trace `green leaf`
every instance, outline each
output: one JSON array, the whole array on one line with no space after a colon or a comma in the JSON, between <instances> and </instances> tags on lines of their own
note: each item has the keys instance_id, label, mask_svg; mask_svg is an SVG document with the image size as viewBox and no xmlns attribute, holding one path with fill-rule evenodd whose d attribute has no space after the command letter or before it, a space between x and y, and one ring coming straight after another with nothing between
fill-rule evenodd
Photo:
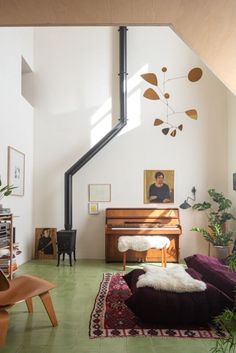
<instances>
[{"instance_id":1,"label":"green leaf","mask_svg":"<svg viewBox=\"0 0 236 353\"><path fill-rule=\"evenodd\" d=\"M192 208L197 210L199 211L203 211L208 209L211 208L211 204L208 202L203 201L205 202L202 203L198 203L193 205Z\"/></svg>"}]
</instances>

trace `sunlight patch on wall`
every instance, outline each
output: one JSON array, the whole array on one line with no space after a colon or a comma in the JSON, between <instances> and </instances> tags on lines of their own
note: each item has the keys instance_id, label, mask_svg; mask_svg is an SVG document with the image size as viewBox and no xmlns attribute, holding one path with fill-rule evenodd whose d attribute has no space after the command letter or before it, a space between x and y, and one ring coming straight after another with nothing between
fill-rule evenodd
<instances>
[{"instance_id":1,"label":"sunlight patch on wall","mask_svg":"<svg viewBox=\"0 0 236 353\"><path fill-rule=\"evenodd\" d=\"M128 79L127 86L128 96L127 109L128 123L126 127L120 132L120 136L121 135L127 132L136 128L141 125L141 102L140 97L142 93L140 86L142 82L141 74L148 71L148 64L146 64L135 73L132 77ZM90 143L92 147L112 129L112 100L110 96L104 103L101 107L97 109L95 113L91 117L90 122L91 126Z\"/></svg>"},{"instance_id":2,"label":"sunlight patch on wall","mask_svg":"<svg viewBox=\"0 0 236 353\"><path fill-rule=\"evenodd\" d=\"M109 97L100 108L97 109L95 113L91 116L90 122L91 128L90 139L90 143L91 147L93 146L102 138L112 129L112 101L111 97Z\"/></svg>"},{"instance_id":3,"label":"sunlight patch on wall","mask_svg":"<svg viewBox=\"0 0 236 353\"><path fill-rule=\"evenodd\" d=\"M97 115L96 123L92 124L94 125L91 131L90 138L91 143L91 147L93 146L107 134L112 128L112 120L111 111L104 115L103 113L103 115L99 117Z\"/></svg>"},{"instance_id":4,"label":"sunlight patch on wall","mask_svg":"<svg viewBox=\"0 0 236 353\"><path fill-rule=\"evenodd\" d=\"M141 87L142 81L143 81L141 76L144 72L148 72L148 68L149 68L148 64L146 64L138 70L132 77L128 79L128 83L127 87L128 91L128 99L127 106L128 110L127 114L128 118L128 123L124 129L120 132L120 136L121 135L138 127L141 125L141 94L142 96Z\"/></svg>"}]
</instances>

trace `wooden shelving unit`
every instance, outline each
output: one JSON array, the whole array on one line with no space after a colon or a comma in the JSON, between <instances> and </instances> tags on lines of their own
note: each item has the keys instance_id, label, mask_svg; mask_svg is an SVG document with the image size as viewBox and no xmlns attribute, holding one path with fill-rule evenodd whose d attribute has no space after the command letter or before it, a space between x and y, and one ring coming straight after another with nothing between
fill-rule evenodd
<instances>
[{"instance_id":1,"label":"wooden shelving unit","mask_svg":"<svg viewBox=\"0 0 236 353\"><path fill-rule=\"evenodd\" d=\"M4 273L7 276L12 280L14 269L15 264L13 264L13 215L11 214L1 214L0 212L0 250L4 250L1 252L7 254L1 254L0 257L0 268Z\"/></svg>"}]
</instances>

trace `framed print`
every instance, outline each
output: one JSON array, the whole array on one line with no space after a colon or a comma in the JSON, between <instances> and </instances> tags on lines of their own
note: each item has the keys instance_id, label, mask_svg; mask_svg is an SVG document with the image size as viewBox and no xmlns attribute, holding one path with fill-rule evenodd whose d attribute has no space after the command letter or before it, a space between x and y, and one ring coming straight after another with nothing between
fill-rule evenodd
<instances>
[{"instance_id":1,"label":"framed print","mask_svg":"<svg viewBox=\"0 0 236 353\"><path fill-rule=\"evenodd\" d=\"M55 228L36 228L35 231L35 259L55 259L56 257L56 249L57 229Z\"/></svg>"},{"instance_id":2,"label":"framed print","mask_svg":"<svg viewBox=\"0 0 236 353\"><path fill-rule=\"evenodd\" d=\"M89 202L110 202L111 200L111 185L109 184L89 184L89 191L88 189L89 195Z\"/></svg>"},{"instance_id":3,"label":"framed print","mask_svg":"<svg viewBox=\"0 0 236 353\"><path fill-rule=\"evenodd\" d=\"M89 212L89 214L93 215L95 214L99 214L99 210L98 203L94 202L92 202L88 204Z\"/></svg>"},{"instance_id":4,"label":"framed print","mask_svg":"<svg viewBox=\"0 0 236 353\"><path fill-rule=\"evenodd\" d=\"M144 170L144 203L174 203L174 170Z\"/></svg>"},{"instance_id":5,"label":"framed print","mask_svg":"<svg viewBox=\"0 0 236 353\"><path fill-rule=\"evenodd\" d=\"M8 146L8 185L12 185L16 188L13 190L11 195L19 196L23 196L24 194L24 190L25 168L25 154L17 150L12 147Z\"/></svg>"},{"instance_id":6,"label":"framed print","mask_svg":"<svg viewBox=\"0 0 236 353\"><path fill-rule=\"evenodd\" d=\"M233 190L236 190L236 173L233 173Z\"/></svg>"}]
</instances>

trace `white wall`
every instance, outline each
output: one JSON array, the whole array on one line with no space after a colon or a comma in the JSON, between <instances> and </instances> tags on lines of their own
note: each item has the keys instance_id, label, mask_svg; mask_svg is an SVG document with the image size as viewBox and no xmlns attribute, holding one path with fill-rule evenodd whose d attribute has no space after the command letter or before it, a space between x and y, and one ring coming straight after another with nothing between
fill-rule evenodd
<instances>
[{"instance_id":1,"label":"white wall","mask_svg":"<svg viewBox=\"0 0 236 353\"><path fill-rule=\"evenodd\" d=\"M22 253L17 259L18 264L22 263L31 258L32 252L32 245L34 238L32 230L33 180L33 108L21 95L21 55L25 58L31 67L33 67L33 28L0 28L0 124L0 173L3 184L7 184L7 147L11 146L25 154L25 194L23 197L11 196L7 197L2 200L3 206L11 208L14 215L14 225L16 228L16 240L19 242Z\"/></svg>"},{"instance_id":2,"label":"white wall","mask_svg":"<svg viewBox=\"0 0 236 353\"><path fill-rule=\"evenodd\" d=\"M236 214L236 192L233 188L233 175L236 171L236 141L235 137L236 125L236 97L229 90L227 93L227 115L226 115L228 119L228 163L229 161L228 168L228 190L229 196L232 201L233 206L232 211L233 209L234 214ZM232 222L231 227L231 229L235 229L235 222Z\"/></svg>"},{"instance_id":3,"label":"white wall","mask_svg":"<svg viewBox=\"0 0 236 353\"><path fill-rule=\"evenodd\" d=\"M226 89L185 44L168 27L130 27L128 33L128 68L129 78L128 115L129 121L127 127L74 176L74 190L73 227L77 229L77 250L80 258L104 258L104 211L106 207L150 207L143 203L143 170L148 169L175 169L175 203L167 206L178 207L191 192L193 186L197 187L197 200L202 201L207 197L207 188L214 187L223 192L227 192L227 140ZM117 106L118 98L114 81L117 71L117 49L118 35L112 28L36 28L35 33L35 139L35 184L34 194L35 226L40 227L48 226L60 228L64 228L64 172L84 154L95 142L99 135L104 135L112 124L110 99ZM196 108L200 117L196 122L182 115L177 118L185 125L183 131L174 138L162 134L160 128L152 126L154 119L162 117L165 112L165 106L160 102L146 100L142 96L144 90L150 86L140 78L140 74L147 72L156 72L160 78L162 66L167 67L170 77L186 75L191 68L198 66L203 69L203 77L198 83L190 83L186 78L168 82L168 90L171 96L170 103L178 111ZM193 225L199 225L205 222L203 215L190 209L181 212L181 223L183 227L183 234L181 238L181 257L198 252L207 253L207 245L200 236L189 231ZM112 202L100 204L101 213L96 216L88 215L88 187L90 183L110 183L112 191Z\"/></svg>"}]
</instances>

